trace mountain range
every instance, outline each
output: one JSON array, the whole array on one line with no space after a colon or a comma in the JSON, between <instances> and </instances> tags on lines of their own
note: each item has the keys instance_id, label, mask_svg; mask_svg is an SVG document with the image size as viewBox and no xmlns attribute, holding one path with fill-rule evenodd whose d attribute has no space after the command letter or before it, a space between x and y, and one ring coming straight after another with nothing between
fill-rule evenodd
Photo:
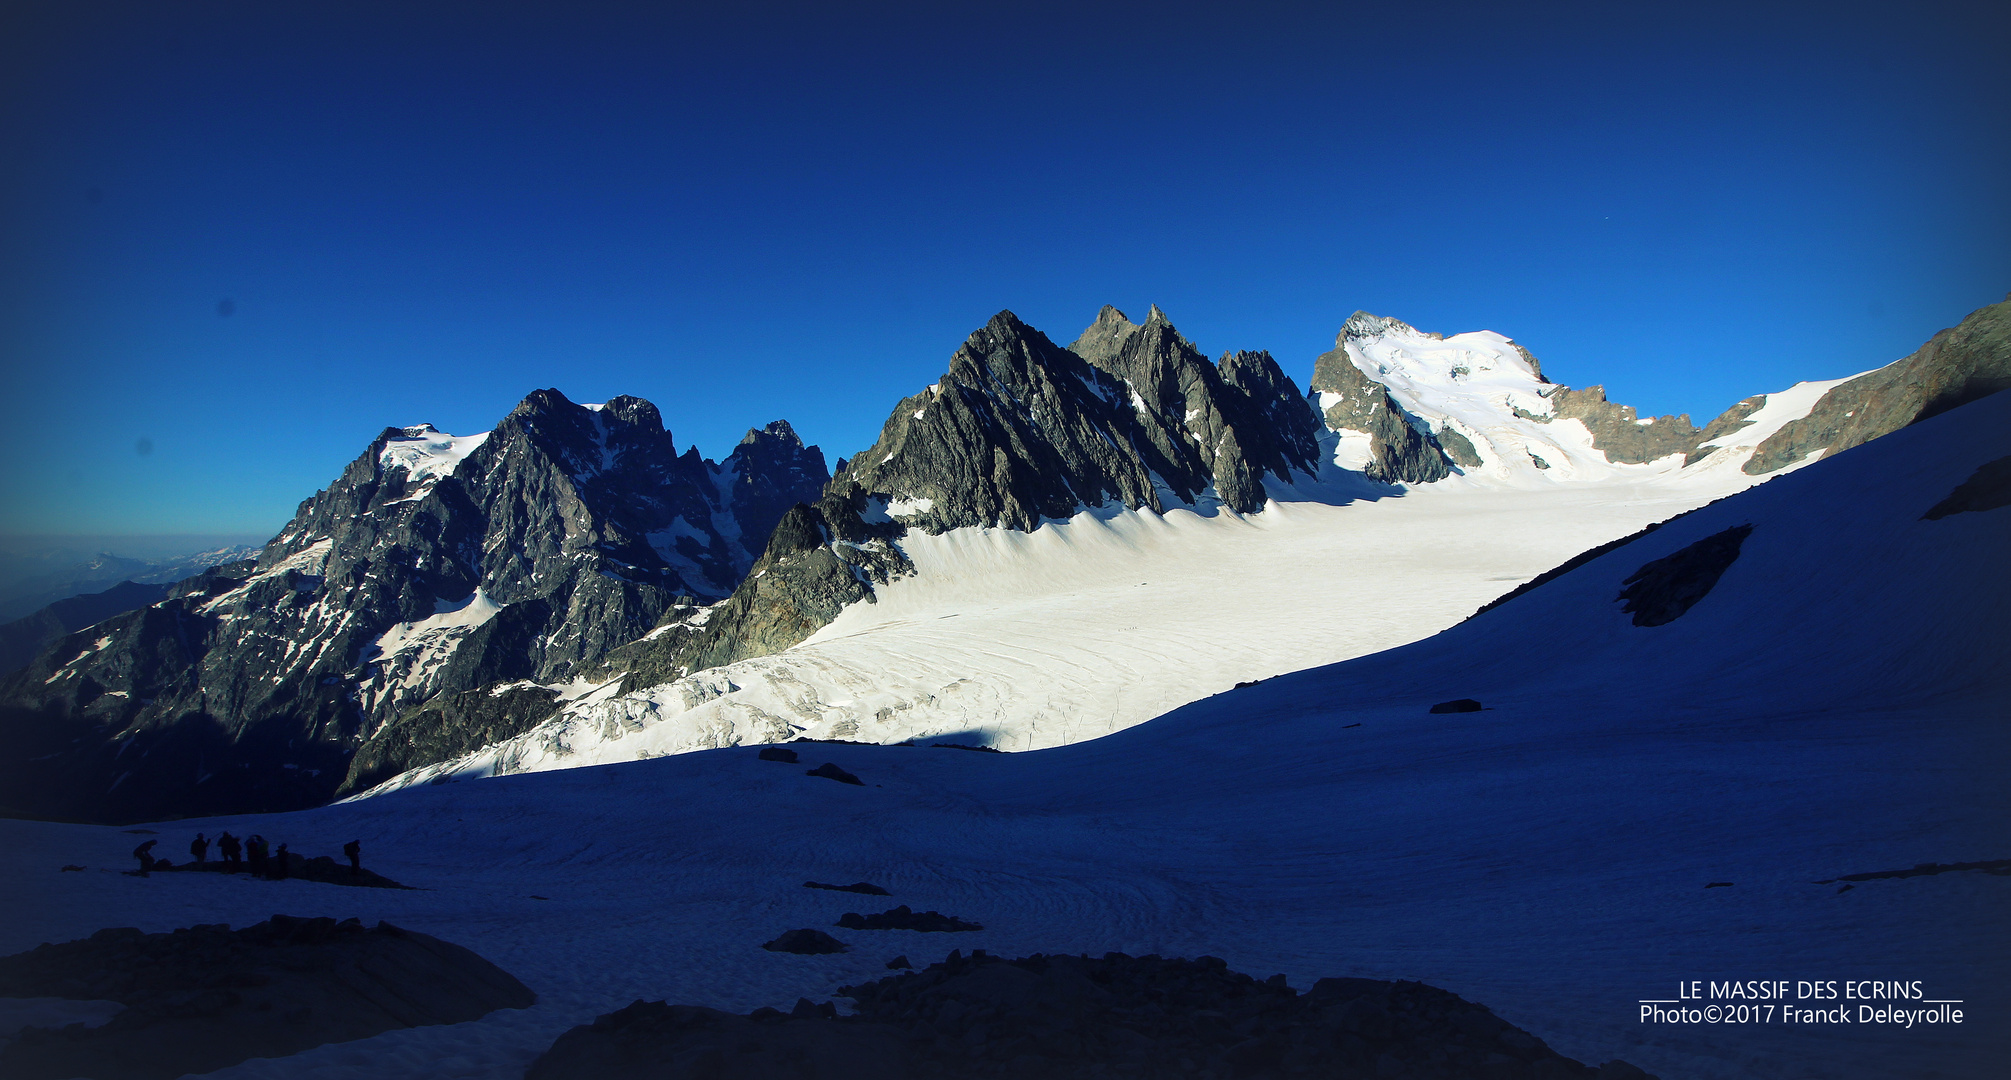
<instances>
[{"instance_id":1,"label":"mountain range","mask_svg":"<svg viewBox=\"0 0 2011 1080\"><path fill-rule=\"evenodd\" d=\"M1362 312L1348 318L1303 392L1267 352L1232 351L1211 362L1155 307L1140 324L1109 307L1066 349L1003 311L956 350L941 380L895 405L876 443L833 470L782 421L752 431L722 464L677 451L654 405L631 397L586 406L541 389L486 433L455 437L424 425L387 429L255 556L174 582L165 597L66 634L0 684L0 775L11 814L101 820L293 809L376 788L805 737L881 742L935 739L1021 750L1109 733L1236 684L1412 642L1572 556L2011 385L2011 304L1991 304L1884 369L1743 399L1701 429L1682 416L1643 418L1601 392L1550 384L1527 349L1491 331L1445 337Z\"/></svg>"}]
</instances>

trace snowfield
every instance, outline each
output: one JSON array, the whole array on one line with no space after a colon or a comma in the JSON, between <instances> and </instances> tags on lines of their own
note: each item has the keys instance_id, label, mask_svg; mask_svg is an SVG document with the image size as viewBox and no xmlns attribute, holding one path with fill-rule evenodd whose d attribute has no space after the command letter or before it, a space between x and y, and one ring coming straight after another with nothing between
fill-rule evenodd
<instances>
[{"instance_id":1,"label":"snowfield","mask_svg":"<svg viewBox=\"0 0 2011 1080\"><path fill-rule=\"evenodd\" d=\"M1485 1004L1582 1062L1621 1057L1666 1078L1988 1077L2011 1055L2011 876L1962 871L1838 885L1839 875L2011 857L2011 685L2003 665L2011 650L2011 508L1920 517L1981 464L2011 455L2011 394L1998 394L1703 508L1483 615L1402 647L1228 691L1228 679L1276 673L1385 613L1419 605L1448 620L1555 558L1529 538L1545 510L1592 515L1574 541L1621 533L1678 503L1645 481L1636 499L1521 503L1423 493L1342 508L1282 503L1256 518L1095 519L1017 539L954 534L918 547L943 583L962 564L989 575L1040 544L1070 544L1083 570L1061 584L1138 632L1107 663L1136 673L1157 638L1222 691L1111 735L1014 755L898 746L800 744L802 765L758 761L751 747L407 789L309 812L150 825L175 854L195 831L257 832L313 855L360 837L367 865L419 889L395 892L190 875L117 876L137 838L118 828L0 820L12 873L0 879L0 953L126 924L153 932L203 922L251 923L277 912L390 920L475 949L537 990L539 1005L459 1025L402 1031L212 1073L231 1078L513 1077L562 1030L641 997L748 1011L878 976L895 953L925 963L950 950L1214 954L1257 976L1281 971L1301 990L1323 975L1421 979ZM1919 980L1927 998L1962 1000L1961 1026L1642 1024L1641 1000L1671 998L1690 980ZM1026 641L1066 634L1034 596L1015 614L1001 584L980 631L914 625L934 599L890 588L880 605L797 652L932 642L975 657L994 650L1003 673ZM1637 568L1740 524L1753 529L1713 590L1674 623L1637 628L1614 598ZM984 932L835 931L853 951L809 958L760 950L777 933L899 903L983 922ZM1247 538L1248 573L1198 562L1181 577L1128 572L1170 540L1203 545ZM1254 614L1229 618L1217 601L1275 577ZM803 889L803 880L879 883L887 899ZM864 788L803 775L827 759L861 776ZM1476 697L1486 712L1431 716L1430 703ZM1074 688L1127 685L1127 676L1068 675ZM1292 558L1286 539L1341 534ZM1419 579L1415 565L1480 564Z\"/></svg>"}]
</instances>

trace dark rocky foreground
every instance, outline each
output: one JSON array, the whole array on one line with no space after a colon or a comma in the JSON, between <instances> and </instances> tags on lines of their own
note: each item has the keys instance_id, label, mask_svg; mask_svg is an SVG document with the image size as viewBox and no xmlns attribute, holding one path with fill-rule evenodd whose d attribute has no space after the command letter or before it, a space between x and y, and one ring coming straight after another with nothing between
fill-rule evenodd
<instances>
[{"instance_id":1,"label":"dark rocky foreground","mask_svg":"<svg viewBox=\"0 0 2011 1080\"><path fill-rule=\"evenodd\" d=\"M1639 1080L1649 1075L1621 1061L1593 1068L1561 1056L1483 1007L1422 983L1325 978L1303 995L1286 986L1282 975L1260 982L1213 958L1035 956L1014 960L952 952L943 964L838 991L858 1001L857 1016L835 1017L832 1007L801 1000L789 1015L765 1008L745 1017L705 1008L641 1001L563 1034L527 1071L526 1080L612 1080L705 1077L719 1080L1010 1077L1283 1077Z\"/></svg>"},{"instance_id":2,"label":"dark rocky foreground","mask_svg":"<svg viewBox=\"0 0 2011 1080\"><path fill-rule=\"evenodd\" d=\"M128 1008L98 1028L29 1029L0 1048L0 1075L15 1080L50 1080L87 1075L96 1080L159 1080L215 1070L253 1057L283 1057L318 1045L369 1037L390 1029L471 1021L500 1008L526 1008L536 996L514 977L465 948L381 922L367 930L359 921L279 916L234 932L221 923L150 935L133 928L100 930L93 937L0 958L0 996L113 1000Z\"/></svg>"}]
</instances>

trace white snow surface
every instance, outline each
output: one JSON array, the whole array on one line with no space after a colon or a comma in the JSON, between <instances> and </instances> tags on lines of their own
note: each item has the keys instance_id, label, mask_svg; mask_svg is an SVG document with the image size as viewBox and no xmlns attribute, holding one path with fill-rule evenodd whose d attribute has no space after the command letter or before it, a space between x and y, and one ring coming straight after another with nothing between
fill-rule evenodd
<instances>
[{"instance_id":1,"label":"white snow surface","mask_svg":"<svg viewBox=\"0 0 2011 1080\"><path fill-rule=\"evenodd\" d=\"M540 1002L464 1024L404 1030L219 1070L222 1078L514 1077L565 1029L641 997L745 1011L877 977L897 952L926 964L951 949L1223 956L1232 968L1306 987L1322 975L1420 979L1480 1002L1581 1062L1622 1058L1668 1079L1989 1077L2011 1056L2011 877L1969 872L1823 885L1841 875L2011 854L2011 691L2008 682L2011 508L1920 518L1981 463L2011 454L2011 394L2000 393L1685 516L1487 614L1405 647L1219 694L1107 737L1020 755L804 742L802 766L759 761L749 748L406 790L302 813L175 821L161 835L254 831L313 855L358 837L366 863L417 892L199 875L119 876L133 839L116 827L0 820L0 846L18 872L0 877L0 955L125 924L149 931L286 913L389 920L474 949L531 985ZM1959 1027L1641 1024L1638 1006L1692 980L1920 980L1926 997L1963 1000ZM1398 534L1360 514L1333 557L1490 558L1521 577L1528 541L1505 509L1463 529L1438 500L1416 495L1371 506L1416 517ZM924 555L945 573L990 545L1073 544L1110 569L1164 536L1291 535L1301 505L1273 519L1079 521L1044 538L947 537ZM1635 628L1613 598L1635 568L1741 523L1754 529L1714 589L1675 623ZM983 922L979 934L836 930L851 952L802 958L758 948L780 932L899 903ZM1342 614L1369 622L1410 604L1465 606L1454 579L1359 576ZM1343 631L1351 619L1322 613L1336 595L1267 593L1268 618L1311 638ZM1173 583L1131 574L1103 583L1088 569L1067 583L1127 620L1170 608L1122 601ZM1166 619L1137 641L1194 634L1231 653L1252 624L1200 621L1185 630ZM838 627L818 645L888 638L910 602L892 589L879 622ZM1304 585L1344 563L1257 562ZM881 884L885 900L804 889L803 880ZM803 775L827 759L865 779L860 788ZM1428 704L1477 697L1487 711L1436 717Z\"/></svg>"},{"instance_id":2,"label":"white snow surface","mask_svg":"<svg viewBox=\"0 0 2011 1080\"><path fill-rule=\"evenodd\" d=\"M380 468L386 471L396 468L406 469L410 482L416 483L451 475L461 461L487 440L489 432L457 437L437 430L430 424L420 424L403 428L404 437L389 439L379 456Z\"/></svg>"},{"instance_id":3,"label":"white snow surface","mask_svg":"<svg viewBox=\"0 0 2011 1080\"><path fill-rule=\"evenodd\" d=\"M370 708L383 698L414 699L432 692L439 673L468 635L492 619L504 608L479 588L459 601L435 600L435 613L419 620L394 624L360 652L359 662L374 671L355 688L363 704Z\"/></svg>"}]
</instances>

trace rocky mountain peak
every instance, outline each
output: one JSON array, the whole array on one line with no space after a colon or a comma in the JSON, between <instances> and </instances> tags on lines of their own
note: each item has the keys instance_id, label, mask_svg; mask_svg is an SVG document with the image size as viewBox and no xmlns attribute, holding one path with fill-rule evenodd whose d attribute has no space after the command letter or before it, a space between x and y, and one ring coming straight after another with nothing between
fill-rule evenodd
<instances>
[{"instance_id":1,"label":"rocky mountain peak","mask_svg":"<svg viewBox=\"0 0 2011 1080\"><path fill-rule=\"evenodd\" d=\"M1361 339L1371 339L1380 337L1393 330L1415 331L1412 327L1398 319L1378 316L1364 310L1356 310L1344 323L1335 343L1338 350L1348 338Z\"/></svg>"},{"instance_id":2,"label":"rocky mountain peak","mask_svg":"<svg viewBox=\"0 0 2011 1080\"><path fill-rule=\"evenodd\" d=\"M1124 343L1141 328L1129 320L1121 311L1110 305L1105 305L1099 312L1094 322L1086 328L1069 350L1095 365L1101 366L1122 349ZM1153 311L1158 311L1155 305Z\"/></svg>"},{"instance_id":3,"label":"rocky mountain peak","mask_svg":"<svg viewBox=\"0 0 2011 1080\"><path fill-rule=\"evenodd\" d=\"M793 505L815 501L830 479L820 447L806 446L787 420L776 420L759 429L751 429L722 466L721 479L725 482L728 507L739 527L738 544L749 557L759 556L778 523Z\"/></svg>"},{"instance_id":4,"label":"rocky mountain peak","mask_svg":"<svg viewBox=\"0 0 2011 1080\"><path fill-rule=\"evenodd\" d=\"M786 446L799 448L804 445L800 437L786 420L777 419L758 429L750 429L738 445L743 446L772 442Z\"/></svg>"},{"instance_id":5,"label":"rocky mountain peak","mask_svg":"<svg viewBox=\"0 0 2011 1080\"><path fill-rule=\"evenodd\" d=\"M652 433L661 432L667 434L659 411L653 403L641 398L620 394L599 407L599 411L604 418L617 424Z\"/></svg>"}]
</instances>

